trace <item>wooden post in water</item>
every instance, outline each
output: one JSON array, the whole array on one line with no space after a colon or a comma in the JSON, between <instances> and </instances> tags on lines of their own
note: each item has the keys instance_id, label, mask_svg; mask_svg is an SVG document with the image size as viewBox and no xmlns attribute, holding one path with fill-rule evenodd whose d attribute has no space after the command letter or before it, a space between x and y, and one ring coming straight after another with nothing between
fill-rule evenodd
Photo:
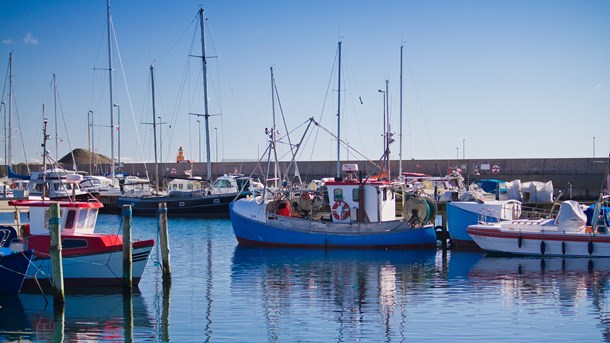
<instances>
[{"instance_id":1,"label":"wooden post in water","mask_svg":"<svg viewBox=\"0 0 610 343\"><path fill-rule=\"evenodd\" d=\"M61 227L60 206L56 203L51 203L49 209L50 213L49 223L51 242L49 251L50 251L52 267L52 277L54 293L54 308L63 307L65 299L64 296L64 287L63 276L62 261L61 232L60 234Z\"/></svg>"},{"instance_id":2,"label":"wooden post in water","mask_svg":"<svg viewBox=\"0 0 610 343\"><path fill-rule=\"evenodd\" d=\"M170 286L171 282L170 255L169 241L168 236L168 220L167 207L165 202L159 203L158 217L159 215L159 236L161 249L162 261L163 281L164 285Z\"/></svg>"},{"instance_id":3,"label":"wooden post in water","mask_svg":"<svg viewBox=\"0 0 610 343\"><path fill-rule=\"evenodd\" d=\"M123 205L122 214L123 247L123 290L125 294L132 294L132 242L131 236L132 220L132 212L131 205Z\"/></svg>"}]
</instances>

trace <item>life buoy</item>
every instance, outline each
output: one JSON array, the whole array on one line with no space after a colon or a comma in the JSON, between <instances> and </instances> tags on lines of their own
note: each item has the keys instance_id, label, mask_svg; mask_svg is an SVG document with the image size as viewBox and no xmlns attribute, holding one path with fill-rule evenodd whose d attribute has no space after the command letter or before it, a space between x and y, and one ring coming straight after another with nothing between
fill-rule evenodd
<instances>
[{"instance_id":1,"label":"life buoy","mask_svg":"<svg viewBox=\"0 0 610 343\"><path fill-rule=\"evenodd\" d=\"M18 186L14 183L13 182L10 186L11 189L16 189L17 187Z\"/></svg>"},{"instance_id":2,"label":"life buoy","mask_svg":"<svg viewBox=\"0 0 610 343\"><path fill-rule=\"evenodd\" d=\"M337 201L333 204L332 209L332 214L335 219L340 220L342 221L347 219L350 215L350 210L349 206L346 202L342 201Z\"/></svg>"}]
</instances>

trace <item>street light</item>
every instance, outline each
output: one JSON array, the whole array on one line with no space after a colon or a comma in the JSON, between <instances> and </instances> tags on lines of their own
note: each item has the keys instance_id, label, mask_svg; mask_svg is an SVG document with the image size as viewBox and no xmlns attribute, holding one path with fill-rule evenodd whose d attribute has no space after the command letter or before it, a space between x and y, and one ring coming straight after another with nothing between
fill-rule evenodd
<instances>
[{"instance_id":1,"label":"street light","mask_svg":"<svg viewBox=\"0 0 610 343\"><path fill-rule=\"evenodd\" d=\"M463 154L463 158L465 161L465 139L463 139L463 145L462 150Z\"/></svg>"},{"instance_id":2,"label":"street light","mask_svg":"<svg viewBox=\"0 0 610 343\"><path fill-rule=\"evenodd\" d=\"M593 158L595 158L595 141L596 137L594 135L593 140Z\"/></svg>"},{"instance_id":3,"label":"street light","mask_svg":"<svg viewBox=\"0 0 610 343\"><path fill-rule=\"evenodd\" d=\"M459 147L456 147L456 159L459 159Z\"/></svg>"},{"instance_id":4,"label":"street light","mask_svg":"<svg viewBox=\"0 0 610 343\"><path fill-rule=\"evenodd\" d=\"M117 118L117 129L118 147L118 167L121 168L121 148L120 129L120 105L114 104L112 105L117 108L118 115Z\"/></svg>"},{"instance_id":5,"label":"street light","mask_svg":"<svg viewBox=\"0 0 610 343\"><path fill-rule=\"evenodd\" d=\"M219 162L218 155L218 136L217 127L214 127L215 132L216 150L216 161Z\"/></svg>"}]
</instances>

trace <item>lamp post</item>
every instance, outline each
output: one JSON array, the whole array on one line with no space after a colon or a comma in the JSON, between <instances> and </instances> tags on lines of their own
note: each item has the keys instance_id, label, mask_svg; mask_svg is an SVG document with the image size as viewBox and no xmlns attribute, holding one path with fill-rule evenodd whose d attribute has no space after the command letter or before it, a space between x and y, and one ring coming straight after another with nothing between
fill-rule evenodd
<instances>
[{"instance_id":1,"label":"lamp post","mask_svg":"<svg viewBox=\"0 0 610 343\"><path fill-rule=\"evenodd\" d=\"M456 147L456 160L459 159L459 147Z\"/></svg>"},{"instance_id":2,"label":"lamp post","mask_svg":"<svg viewBox=\"0 0 610 343\"><path fill-rule=\"evenodd\" d=\"M463 139L463 143L462 152L463 158L465 161L465 139Z\"/></svg>"},{"instance_id":3,"label":"lamp post","mask_svg":"<svg viewBox=\"0 0 610 343\"><path fill-rule=\"evenodd\" d=\"M593 140L593 158L595 158L595 141L596 137L594 135Z\"/></svg>"},{"instance_id":4,"label":"lamp post","mask_svg":"<svg viewBox=\"0 0 610 343\"><path fill-rule=\"evenodd\" d=\"M219 162L218 153L218 136L217 127L214 127L215 133L215 137L216 153L216 161Z\"/></svg>"},{"instance_id":5,"label":"lamp post","mask_svg":"<svg viewBox=\"0 0 610 343\"><path fill-rule=\"evenodd\" d=\"M120 105L114 104L112 105L117 108L117 130L118 150L118 167L120 168L122 167L121 162L121 148L120 129L121 131L120 122Z\"/></svg>"}]
</instances>

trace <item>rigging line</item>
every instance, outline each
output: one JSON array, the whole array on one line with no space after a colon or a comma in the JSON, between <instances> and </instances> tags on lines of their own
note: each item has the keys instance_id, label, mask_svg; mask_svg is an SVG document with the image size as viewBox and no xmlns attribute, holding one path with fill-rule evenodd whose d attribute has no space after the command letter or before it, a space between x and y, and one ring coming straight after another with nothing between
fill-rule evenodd
<instances>
[{"instance_id":1,"label":"rigging line","mask_svg":"<svg viewBox=\"0 0 610 343\"><path fill-rule=\"evenodd\" d=\"M138 128L135 117L134 113L133 104L126 77L123 63L118 42L114 28L113 23L111 18L112 31L116 49L116 53L118 57L120 68L121 66L121 73L125 87L125 90L127 94L128 102L134 124L134 128L136 132L136 136L141 156L143 156L143 149ZM143 161L145 171L147 178L149 177L147 163Z\"/></svg>"},{"instance_id":2,"label":"rigging line","mask_svg":"<svg viewBox=\"0 0 610 343\"><path fill-rule=\"evenodd\" d=\"M71 142L68 129L66 123L66 121L64 113L60 95L59 96L59 91L56 91L59 105L60 111L62 117L64 129L66 133L66 137L72 158L74 170L76 171L76 161L74 156L74 152L71 145ZM57 84L55 84L55 87L57 87Z\"/></svg>"},{"instance_id":3,"label":"rigging line","mask_svg":"<svg viewBox=\"0 0 610 343\"><path fill-rule=\"evenodd\" d=\"M344 147L346 147L363 158L368 162L373 164L374 165L379 168L380 166L355 149L346 144L346 142L341 139L339 139L339 140ZM326 132L334 138L337 139L339 138L329 130L324 127L320 124L314 121L314 124Z\"/></svg>"},{"instance_id":4,"label":"rigging line","mask_svg":"<svg viewBox=\"0 0 610 343\"><path fill-rule=\"evenodd\" d=\"M293 146L291 141L289 132L284 114L283 107L282 107L277 88L277 84L274 78L274 82L272 86L274 87L275 92L275 96L278 102L278 105L284 126L285 129L287 133L286 136L287 138L290 151L286 153L283 157L289 153L290 153L294 155L294 146ZM295 174L299 175L299 180L300 178L300 174L298 169L298 165L296 163L294 164L295 168ZM289 164L285 170L285 174L289 172L289 169L291 165Z\"/></svg>"},{"instance_id":5,"label":"rigging line","mask_svg":"<svg viewBox=\"0 0 610 343\"><path fill-rule=\"evenodd\" d=\"M23 134L20 134L23 132L21 126L19 111L19 104L17 100L17 94L16 94L13 89L13 100L16 104L15 109L16 114L15 117L17 120L18 132L20 133L19 136L21 139L22 147L25 161L27 170L31 175L31 172L28 160L26 146L25 148L25 143L24 139Z\"/></svg>"},{"instance_id":6,"label":"rigging line","mask_svg":"<svg viewBox=\"0 0 610 343\"><path fill-rule=\"evenodd\" d=\"M414 81L415 78L414 73L411 69L411 67L409 63L409 59L407 56L405 59L410 76L411 75L410 79L413 80L413 87L414 91L422 116L426 130L427 135L430 141L430 145L432 148L434 156L438 155L437 154L436 151L434 144L434 140L432 138L426 118L428 116L424 115L423 116L424 111L416 84ZM410 144L411 146L412 152L413 154L413 146L414 145Z\"/></svg>"}]
</instances>

